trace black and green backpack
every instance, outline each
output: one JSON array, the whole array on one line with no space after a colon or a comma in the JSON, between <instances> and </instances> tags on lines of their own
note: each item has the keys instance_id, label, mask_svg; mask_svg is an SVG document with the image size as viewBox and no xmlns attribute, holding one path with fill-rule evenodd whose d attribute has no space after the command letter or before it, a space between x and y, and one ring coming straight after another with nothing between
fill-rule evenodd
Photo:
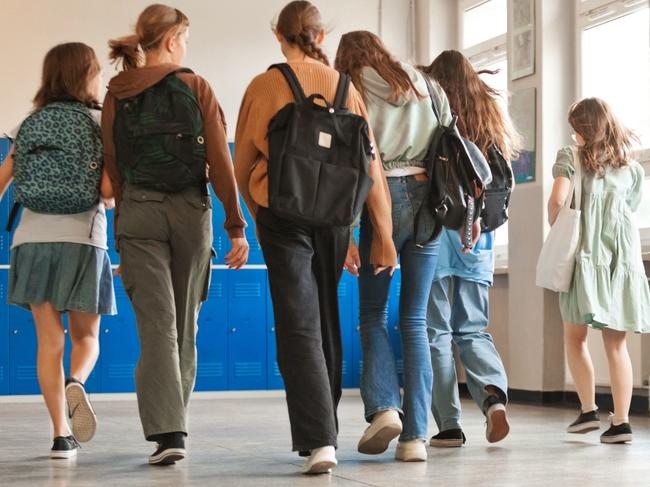
<instances>
[{"instance_id":1,"label":"black and green backpack","mask_svg":"<svg viewBox=\"0 0 650 487\"><path fill-rule=\"evenodd\" d=\"M116 105L116 114L113 129L117 163L119 169L126 182L143 188L170 193L177 193L189 187L206 187L206 154L203 118L196 98L187 85L175 75L180 72L193 73L188 69L180 69L170 73L156 84L133 97L117 100Z\"/></svg>"}]
</instances>

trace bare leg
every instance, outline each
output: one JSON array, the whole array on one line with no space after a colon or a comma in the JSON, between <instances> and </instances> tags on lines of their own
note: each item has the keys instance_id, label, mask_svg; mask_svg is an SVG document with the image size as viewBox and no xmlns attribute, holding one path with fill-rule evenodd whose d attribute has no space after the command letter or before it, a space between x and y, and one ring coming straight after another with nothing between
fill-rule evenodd
<instances>
[{"instance_id":1,"label":"bare leg","mask_svg":"<svg viewBox=\"0 0 650 487\"><path fill-rule=\"evenodd\" d=\"M52 420L54 436L69 436L71 433L67 423L64 390L64 381L63 358L65 339L65 335L60 313L48 303L31 306L37 334L38 347L37 356L37 368L39 385Z\"/></svg>"},{"instance_id":2,"label":"bare leg","mask_svg":"<svg viewBox=\"0 0 650 487\"><path fill-rule=\"evenodd\" d=\"M98 339L100 319L100 315L75 311L69 312L69 320L70 324L69 329L72 346L70 372L70 376L84 383L92 371L99 355L99 343Z\"/></svg>"},{"instance_id":3,"label":"bare leg","mask_svg":"<svg viewBox=\"0 0 650 487\"><path fill-rule=\"evenodd\" d=\"M587 345L587 339L588 327L584 325L577 325L569 323L564 323L564 337L567 359L570 371L574 381L581 404L582 412L588 412L596 409L595 398L595 383L593 366L590 354Z\"/></svg>"},{"instance_id":4,"label":"bare leg","mask_svg":"<svg viewBox=\"0 0 650 487\"><path fill-rule=\"evenodd\" d=\"M602 333L604 345L608 360L612 394L614 405L614 413L613 424L617 425L628 421L628 417L632 395L633 383L633 374L631 362L626 343L626 336L625 332L605 328Z\"/></svg>"}]
</instances>

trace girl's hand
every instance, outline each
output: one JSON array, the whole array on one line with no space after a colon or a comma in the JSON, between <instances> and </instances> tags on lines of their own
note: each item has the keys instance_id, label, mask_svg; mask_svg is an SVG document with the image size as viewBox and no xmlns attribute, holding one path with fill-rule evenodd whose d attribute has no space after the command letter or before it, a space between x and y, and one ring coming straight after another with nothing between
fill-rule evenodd
<instances>
[{"instance_id":1,"label":"girl's hand","mask_svg":"<svg viewBox=\"0 0 650 487\"><path fill-rule=\"evenodd\" d=\"M241 269L247 262L249 253L249 245L245 237L238 238L231 238L232 248L225 257L225 261L229 268L237 270Z\"/></svg>"},{"instance_id":2,"label":"girl's hand","mask_svg":"<svg viewBox=\"0 0 650 487\"><path fill-rule=\"evenodd\" d=\"M121 266L118 265L113 271L113 276L115 276L116 277L121 275Z\"/></svg>"},{"instance_id":3,"label":"girl's hand","mask_svg":"<svg viewBox=\"0 0 650 487\"><path fill-rule=\"evenodd\" d=\"M347 254L344 265L344 269L348 272L354 276L358 277L359 275L358 269L361 265L361 263L358 248L355 242L350 242Z\"/></svg>"},{"instance_id":4,"label":"girl's hand","mask_svg":"<svg viewBox=\"0 0 650 487\"><path fill-rule=\"evenodd\" d=\"M377 275L385 270L389 269L389 275L392 277L395 271L395 267L390 266L390 267L385 266L381 266L375 265L374 268L374 275Z\"/></svg>"}]
</instances>

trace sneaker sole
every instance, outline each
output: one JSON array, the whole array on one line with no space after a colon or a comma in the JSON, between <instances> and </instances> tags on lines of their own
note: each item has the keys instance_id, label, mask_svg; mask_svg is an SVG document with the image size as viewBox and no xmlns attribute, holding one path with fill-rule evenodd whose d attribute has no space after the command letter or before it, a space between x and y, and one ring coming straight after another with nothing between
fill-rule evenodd
<instances>
[{"instance_id":1,"label":"sneaker sole","mask_svg":"<svg viewBox=\"0 0 650 487\"><path fill-rule=\"evenodd\" d=\"M628 443L632 442L632 433L628 434L622 434L613 436L601 437L600 439L601 443L610 444L615 444Z\"/></svg>"},{"instance_id":2,"label":"sneaker sole","mask_svg":"<svg viewBox=\"0 0 650 487\"><path fill-rule=\"evenodd\" d=\"M178 448L171 448L166 450L155 456L151 456L149 459L149 465L170 465L185 458L186 454L186 450Z\"/></svg>"},{"instance_id":3,"label":"sneaker sole","mask_svg":"<svg viewBox=\"0 0 650 487\"><path fill-rule=\"evenodd\" d=\"M431 439L429 443L431 447L442 448L446 448L463 447L463 439L444 439L446 440Z\"/></svg>"},{"instance_id":4,"label":"sneaker sole","mask_svg":"<svg viewBox=\"0 0 650 487\"><path fill-rule=\"evenodd\" d=\"M567 433L579 434L583 434L600 429L601 426L600 421L591 421L589 422L581 423L581 424L567 427Z\"/></svg>"},{"instance_id":5,"label":"sneaker sole","mask_svg":"<svg viewBox=\"0 0 650 487\"><path fill-rule=\"evenodd\" d=\"M402 433L402 426L399 424L387 424L369 437L364 440L363 436L358 445L358 452L365 454L373 455L380 454L386 451L391 441L397 437Z\"/></svg>"},{"instance_id":6,"label":"sneaker sole","mask_svg":"<svg viewBox=\"0 0 650 487\"><path fill-rule=\"evenodd\" d=\"M332 469L337 466L337 462L331 461L322 461L314 464L309 467L310 468L302 471L303 475L311 475L326 474L331 473Z\"/></svg>"},{"instance_id":7,"label":"sneaker sole","mask_svg":"<svg viewBox=\"0 0 650 487\"><path fill-rule=\"evenodd\" d=\"M505 406L498 404L492 407L488 412L488 426L486 432L486 438L489 443L495 443L501 441L509 434L510 428L506 413Z\"/></svg>"},{"instance_id":8,"label":"sneaker sole","mask_svg":"<svg viewBox=\"0 0 650 487\"><path fill-rule=\"evenodd\" d=\"M50 458L53 459L68 459L75 458L77 455L77 449L72 450L50 451Z\"/></svg>"},{"instance_id":9,"label":"sneaker sole","mask_svg":"<svg viewBox=\"0 0 650 487\"><path fill-rule=\"evenodd\" d=\"M427 456L425 455L416 455L416 454L409 456L405 456L400 454L396 454L395 458L397 461L406 462L426 462L427 460Z\"/></svg>"},{"instance_id":10,"label":"sneaker sole","mask_svg":"<svg viewBox=\"0 0 650 487\"><path fill-rule=\"evenodd\" d=\"M94 436L96 431L97 423L96 416L91 406L87 395L81 385L75 383L71 383L66 387L65 392L67 402L69 410L72 414L71 419L72 432L78 442L89 442Z\"/></svg>"}]
</instances>

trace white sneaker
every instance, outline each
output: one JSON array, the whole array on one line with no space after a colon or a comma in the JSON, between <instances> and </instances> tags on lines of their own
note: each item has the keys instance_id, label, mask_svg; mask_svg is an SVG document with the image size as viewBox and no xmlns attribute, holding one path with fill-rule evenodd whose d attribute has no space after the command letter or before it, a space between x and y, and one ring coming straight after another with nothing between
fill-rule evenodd
<instances>
[{"instance_id":1,"label":"white sneaker","mask_svg":"<svg viewBox=\"0 0 650 487\"><path fill-rule=\"evenodd\" d=\"M365 431L358 444L358 452L366 454L379 454L386 451L391 441L402 433L402 423L396 410L387 410L381 411L375 414L370 425Z\"/></svg>"},{"instance_id":2,"label":"white sneaker","mask_svg":"<svg viewBox=\"0 0 650 487\"><path fill-rule=\"evenodd\" d=\"M71 422L72 432L78 442L88 442L94 437L97 425L97 419L84 388L83 384L75 380L68 383L65 388L65 393Z\"/></svg>"},{"instance_id":3,"label":"white sneaker","mask_svg":"<svg viewBox=\"0 0 650 487\"><path fill-rule=\"evenodd\" d=\"M316 474L321 474L330 473L333 468L338 464L335 455L335 448L332 446L326 446L324 447L318 448L311 451L311 454L305 462L302 468L302 473L307 475Z\"/></svg>"},{"instance_id":4,"label":"white sneaker","mask_svg":"<svg viewBox=\"0 0 650 487\"><path fill-rule=\"evenodd\" d=\"M491 405L490 405L486 412L487 425L486 430L486 438L489 443L495 443L504 439L509 434L510 426L507 417L505 405L499 402L495 402Z\"/></svg>"},{"instance_id":5,"label":"white sneaker","mask_svg":"<svg viewBox=\"0 0 650 487\"><path fill-rule=\"evenodd\" d=\"M407 462L422 462L427 460L427 454L425 440L415 439L417 440L403 441L398 442L395 456L396 460Z\"/></svg>"}]
</instances>

